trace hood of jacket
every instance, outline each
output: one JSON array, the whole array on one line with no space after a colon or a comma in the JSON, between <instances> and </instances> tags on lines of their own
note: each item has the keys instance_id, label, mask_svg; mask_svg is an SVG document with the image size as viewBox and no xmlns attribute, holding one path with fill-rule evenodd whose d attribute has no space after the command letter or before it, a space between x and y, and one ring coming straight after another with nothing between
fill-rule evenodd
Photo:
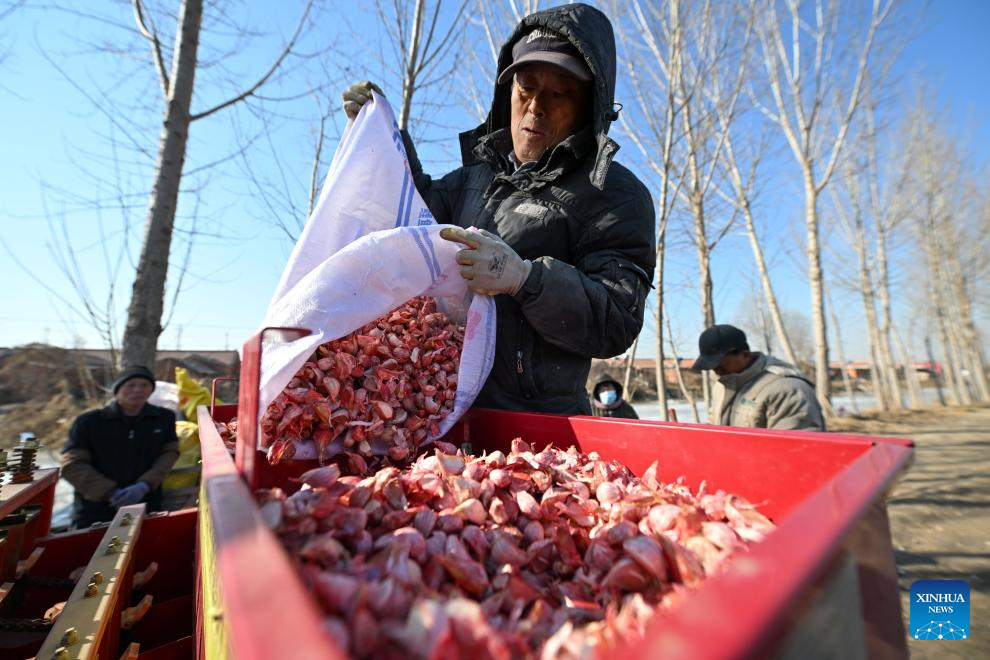
<instances>
[{"instance_id":1,"label":"hood of jacket","mask_svg":"<svg viewBox=\"0 0 990 660\"><path fill-rule=\"evenodd\" d=\"M592 407L603 410L610 410L619 407L624 402L623 395L624 393L622 384L610 377L604 377L595 384L591 399ZM607 384L612 385L616 392L616 399L613 403L609 404L602 403L598 398L598 392L600 388Z\"/></svg>"},{"instance_id":2,"label":"hood of jacket","mask_svg":"<svg viewBox=\"0 0 990 660\"><path fill-rule=\"evenodd\" d=\"M544 27L565 36L582 56L593 76L593 101L591 130L595 147L594 162L588 177L595 187L602 189L609 166L619 146L607 135L611 123L617 119L619 113L613 108L616 76L616 54L614 34L609 19L599 10L584 4L577 3L547 9L524 17L501 49L498 59L497 72L501 72L512 63L512 46L523 36L536 27ZM484 147L484 138L509 127L511 84L496 84L491 107L486 121L474 129L461 134L460 139L463 164L469 165L482 160L478 147ZM549 151L571 147L566 140ZM553 158L545 153L541 161Z\"/></svg>"}]
</instances>

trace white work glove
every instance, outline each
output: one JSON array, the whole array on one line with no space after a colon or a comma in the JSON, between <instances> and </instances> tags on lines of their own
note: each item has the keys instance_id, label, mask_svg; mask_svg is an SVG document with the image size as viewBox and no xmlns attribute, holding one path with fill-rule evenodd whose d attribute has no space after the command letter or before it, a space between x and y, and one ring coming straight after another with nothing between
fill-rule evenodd
<instances>
[{"instance_id":1,"label":"white work glove","mask_svg":"<svg viewBox=\"0 0 990 660\"><path fill-rule=\"evenodd\" d=\"M532 268L532 263L519 257L501 238L487 231L479 229L470 231L455 227L446 227L439 233L442 238L465 245L469 248L459 251L456 256L457 263L461 265L460 272L462 277L469 282L468 287L477 294L488 295L505 294L514 295L520 290L528 277Z\"/></svg>"},{"instance_id":2,"label":"white work glove","mask_svg":"<svg viewBox=\"0 0 990 660\"><path fill-rule=\"evenodd\" d=\"M357 116L362 106L372 98L372 90L384 97L384 92L375 84L369 81L362 81L349 86L342 94L343 108L347 117L352 120Z\"/></svg>"}]
</instances>

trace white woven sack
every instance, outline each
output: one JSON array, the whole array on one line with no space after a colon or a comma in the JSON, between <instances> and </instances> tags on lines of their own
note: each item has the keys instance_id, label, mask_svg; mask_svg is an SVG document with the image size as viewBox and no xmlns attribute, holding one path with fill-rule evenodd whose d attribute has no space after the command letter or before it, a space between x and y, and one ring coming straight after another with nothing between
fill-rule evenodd
<instances>
[{"instance_id":1,"label":"white woven sack","mask_svg":"<svg viewBox=\"0 0 990 660\"><path fill-rule=\"evenodd\" d=\"M439 307L457 322L466 325L465 341L460 360L454 410L440 424L440 434L446 433L473 403L492 368L495 345L495 306L492 297L472 294L459 274L454 254L462 247L439 237L440 228L415 188L402 140L390 105L376 93L346 130L335 154L317 204L293 250L261 327L298 327L312 330L312 335L287 343L267 340L262 348L260 416L319 345L350 333L414 297L424 295L436 297ZM297 443L295 459L316 457L311 442Z\"/></svg>"}]
</instances>

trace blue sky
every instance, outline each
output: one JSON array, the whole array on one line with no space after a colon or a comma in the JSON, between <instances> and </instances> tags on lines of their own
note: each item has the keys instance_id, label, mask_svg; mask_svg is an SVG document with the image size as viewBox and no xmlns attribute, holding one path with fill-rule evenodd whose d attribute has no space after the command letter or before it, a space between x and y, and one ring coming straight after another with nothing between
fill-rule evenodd
<instances>
[{"instance_id":1,"label":"blue sky","mask_svg":"<svg viewBox=\"0 0 990 660\"><path fill-rule=\"evenodd\" d=\"M145 60L125 60L88 52L86 44L118 38L121 32L70 14L34 9L30 6L0 22L0 51L9 53L0 64L0 190L0 280L6 284L0 294L0 347L42 340L61 345L99 346L98 335L67 307L79 298L53 260L51 247L69 234L78 254L77 276L100 302L106 298L108 270L124 254L116 280L117 314L121 328L145 212L146 196L158 133L156 112L123 111L150 158L126 149L125 130L94 109L81 92L144 101L152 109L158 100L154 72ZM184 196L179 208L186 227L195 207L198 231L179 304L159 342L159 348L238 348L258 325L292 246L285 234L266 218L273 212L255 196L242 163L237 159L187 179L203 193ZM901 19L906 25L925 8L918 34L907 43L896 71L899 82L891 117L911 102L913 86L920 83L934 90L945 107L946 119L985 167L990 145L990 38L990 2L979 0L942 0L927 5L913 0L903 5ZM258 175L286 183L285 190L302 207L311 163L312 123L313 107L327 103L333 108L328 159L342 124L334 96L298 101L274 120L268 137L253 143L261 153L277 155L283 169L276 168L273 157L253 160ZM386 76L374 53L382 50L382 36L371 14L335 13L332 5L320 26L319 39L336 43L349 64L346 72L335 71L330 77L385 80L385 92L397 96L394 79ZM713 270L717 318L728 323L751 295L752 260L742 236L730 236L717 252ZM803 233L779 226L768 232L767 250L784 308L808 310L808 295L803 273ZM667 276L673 286L668 303L680 352L690 354L701 324L696 300L693 250L682 248L670 255ZM193 124L186 172L229 154L237 143L236 133L258 136L258 127L249 114L227 112ZM210 70L200 80L194 109L210 106L264 69L278 48L278 35L253 42L233 60L232 83ZM447 129L422 128L424 134L451 138L422 146L429 168L439 174L453 166L454 134L475 125L476 118L448 99L446 108L431 115ZM286 34L293 28L300 3L270 4L246 1L233 7L252 24ZM836 289L832 299L839 309L848 358L866 357L859 301ZM774 222L785 223L800 210L800 190L793 176L783 174L766 184L780 201ZM107 135L120 139L120 173L114 173ZM110 207L98 214L77 201L102 196ZM116 201L112 181L117 177L134 196ZM899 298L897 313L906 319L915 314L906 296ZM173 246L173 261L184 254L186 243L181 235ZM646 328L641 355L650 355L651 329ZM128 25L132 20L128 6L120 5L119 20ZM75 85L40 54L42 47ZM629 144L619 160L634 157ZM285 94L299 88L274 87Z\"/></svg>"}]
</instances>

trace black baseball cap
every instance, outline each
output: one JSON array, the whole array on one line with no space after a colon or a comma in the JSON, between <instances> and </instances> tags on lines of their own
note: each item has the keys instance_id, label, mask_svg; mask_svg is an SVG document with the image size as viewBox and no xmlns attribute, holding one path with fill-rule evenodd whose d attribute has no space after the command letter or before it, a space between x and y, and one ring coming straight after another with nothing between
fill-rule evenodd
<instances>
[{"instance_id":1,"label":"black baseball cap","mask_svg":"<svg viewBox=\"0 0 990 660\"><path fill-rule=\"evenodd\" d=\"M135 365L125 368L112 384L112 388L113 394L116 394L119 388L128 381L135 378L142 378L149 381L152 385L152 392L156 385L154 374L147 367Z\"/></svg>"},{"instance_id":2,"label":"black baseball cap","mask_svg":"<svg viewBox=\"0 0 990 660\"><path fill-rule=\"evenodd\" d=\"M725 355L733 351L742 350L749 350L747 339L743 331L731 325L725 324L719 324L707 328L699 337L699 350L700 354L690 369L697 371L710 370L718 367Z\"/></svg>"},{"instance_id":3,"label":"black baseball cap","mask_svg":"<svg viewBox=\"0 0 990 660\"><path fill-rule=\"evenodd\" d=\"M512 48L513 62L500 73L497 80L498 85L509 82L516 71L527 64L540 63L552 64L563 69L581 81L591 81L593 77L584 59L575 47L565 37L554 31L541 27L537 27L519 39Z\"/></svg>"}]
</instances>

